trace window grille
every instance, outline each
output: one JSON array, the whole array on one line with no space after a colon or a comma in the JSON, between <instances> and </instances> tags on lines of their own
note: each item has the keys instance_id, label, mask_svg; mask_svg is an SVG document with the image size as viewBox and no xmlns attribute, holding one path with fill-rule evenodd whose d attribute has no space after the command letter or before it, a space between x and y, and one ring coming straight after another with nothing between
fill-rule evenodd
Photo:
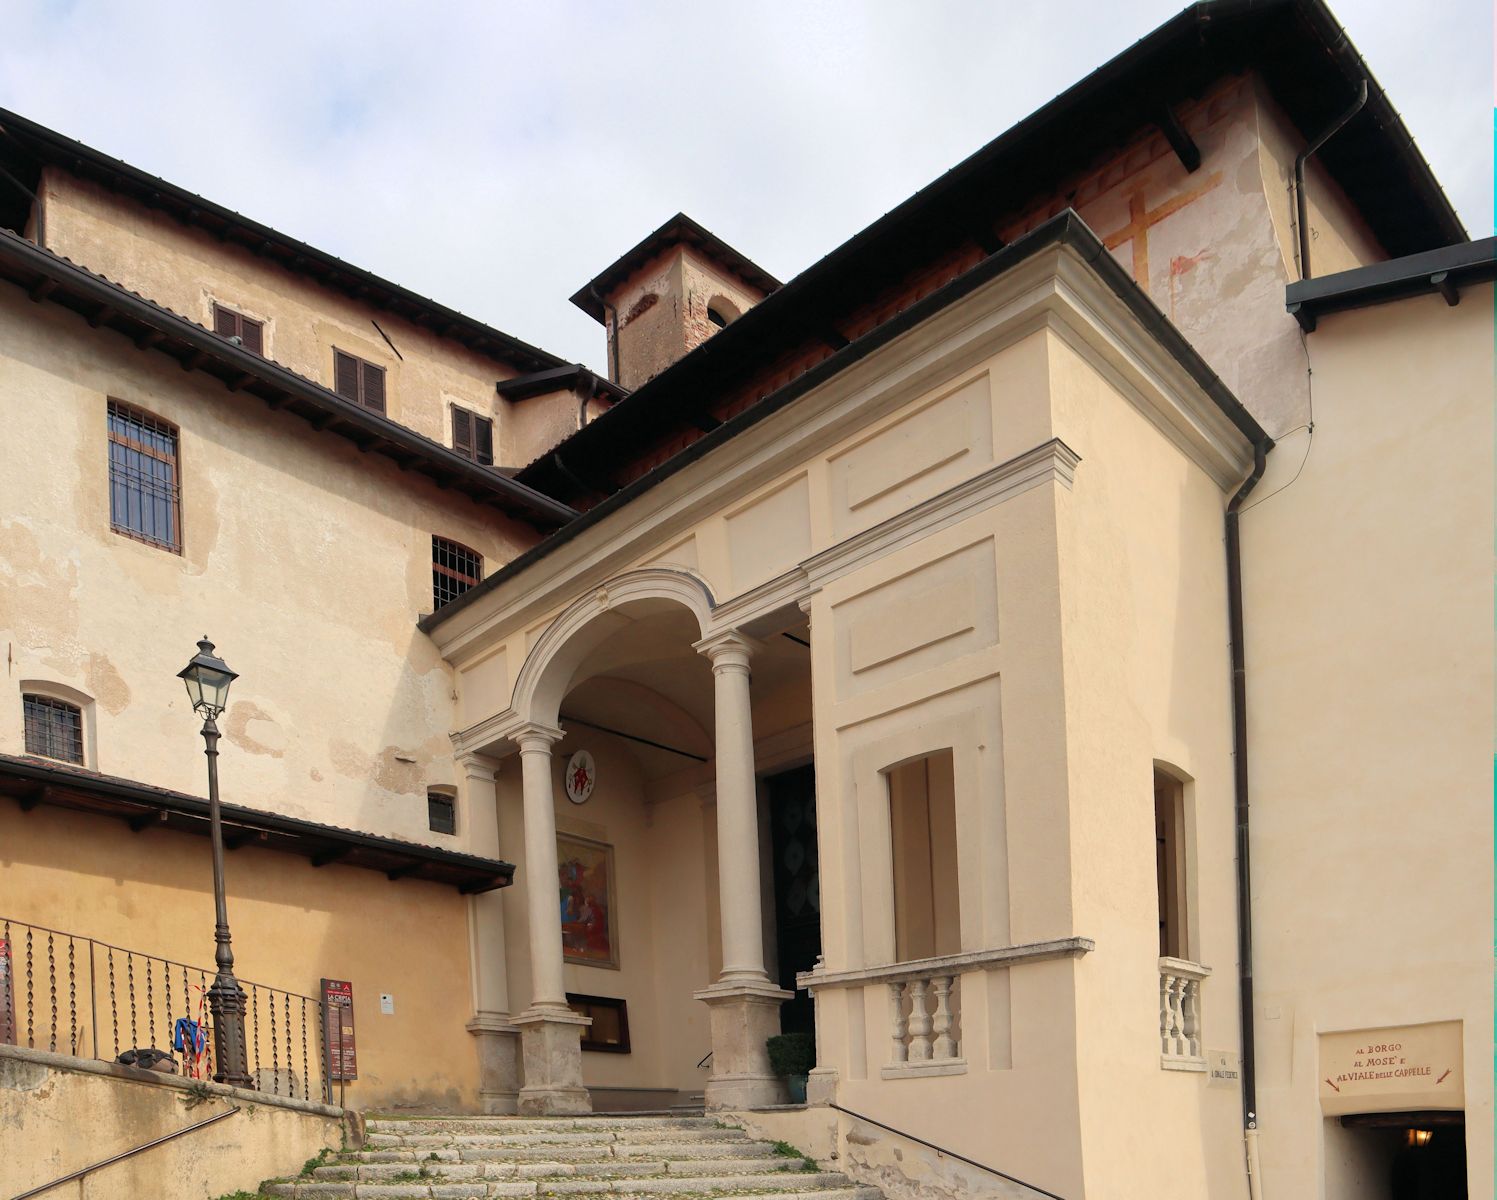
<instances>
[{"instance_id":1,"label":"window grille","mask_svg":"<svg viewBox=\"0 0 1497 1200\"><path fill-rule=\"evenodd\" d=\"M79 764L84 764L82 715L80 707L47 696L27 694L23 697L24 744L27 753Z\"/></svg>"},{"instance_id":2,"label":"window grille","mask_svg":"<svg viewBox=\"0 0 1497 1200\"><path fill-rule=\"evenodd\" d=\"M446 834L456 834L455 811L455 798L444 793L432 791L427 794L428 806L429 827L431 831Z\"/></svg>"},{"instance_id":3,"label":"window grille","mask_svg":"<svg viewBox=\"0 0 1497 1200\"><path fill-rule=\"evenodd\" d=\"M339 395L380 413L385 413L385 370L381 367L340 350L334 348L334 389Z\"/></svg>"},{"instance_id":4,"label":"window grille","mask_svg":"<svg viewBox=\"0 0 1497 1200\"><path fill-rule=\"evenodd\" d=\"M440 609L463 594L482 580L482 556L460 543L433 535L433 593L435 609Z\"/></svg>"},{"instance_id":5,"label":"window grille","mask_svg":"<svg viewBox=\"0 0 1497 1200\"><path fill-rule=\"evenodd\" d=\"M238 337L243 348L257 355L263 355L263 322L248 317L238 312L215 303L213 307L214 325L215 332L223 337L232 339Z\"/></svg>"},{"instance_id":6,"label":"window grille","mask_svg":"<svg viewBox=\"0 0 1497 1200\"><path fill-rule=\"evenodd\" d=\"M180 529L180 494L177 427L142 411L110 399L108 405L111 529L126 536L178 552L181 548Z\"/></svg>"}]
</instances>

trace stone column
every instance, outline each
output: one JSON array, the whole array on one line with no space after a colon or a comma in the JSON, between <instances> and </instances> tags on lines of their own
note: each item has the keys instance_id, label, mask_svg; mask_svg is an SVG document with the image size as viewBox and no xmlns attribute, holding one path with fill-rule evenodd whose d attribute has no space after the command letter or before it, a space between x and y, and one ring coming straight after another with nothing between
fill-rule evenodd
<instances>
[{"instance_id":1,"label":"stone column","mask_svg":"<svg viewBox=\"0 0 1497 1200\"><path fill-rule=\"evenodd\" d=\"M517 1112L519 1085L519 1029L511 1022L502 890L496 890L469 897L470 960L473 979L474 1016L466 1026L475 1039L479 1063L479 1109L486 1114L512 1114ZM470 852L489 858L501 858L495 781L497 762L481 755L467 754L458 760L461 795L459 829Z\"/></svg>"},{"instance_id":2,"label":"stone column","mask_svg":"<svg viewBox=\"0 0 1497 1200\"><path fill-rule=\"evenodd\" d=\"M773 985L765 972L760 884L760 852L748 667L754 643L735 631L725 631L698 642L695 648L711 660L715 692L717 827L723 967L718 983L694 994L709 1006L714 1068L704 1094L708 1108L752 1107L784 1102L784 1089L770 1069L764 1040L780 1032L779 1008L792 994Z\"/></svg>"},{"instance_id":3,"label":"stone column","mask_svg":"<svg viewBox=\"0 0 1497 1200\"><path fill-rule=\"evenodd\" d=\"M521 1032L525 1084L519 1091L518 1109L524 1115L542 1115L591 1112L590 1098L582 1083L580 1033L590 1022L567 1008L564 985L551 747L562 735L560 730L532 723L513 734L521 753L525 839L525 873L532 980L531 1007L514 1019Z\"/></svg>"}]
</instances>

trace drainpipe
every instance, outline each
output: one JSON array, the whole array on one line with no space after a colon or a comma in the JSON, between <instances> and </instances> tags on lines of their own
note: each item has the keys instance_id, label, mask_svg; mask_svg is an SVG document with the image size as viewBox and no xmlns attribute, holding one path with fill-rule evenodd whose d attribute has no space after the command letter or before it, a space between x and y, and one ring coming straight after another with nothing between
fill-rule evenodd
<instances>
[{"instance_id":1,"label":"drainpipe","mask_svg":"<svg viewBox=\"0 0 1497 1200\"><path fill-rule=\"evenodd\" d=\"M1266 436L1254 446L1254 466L1229 503L1225 519L1230 642L1236 837L1236 884L1239 972L1239 997L1242 1061L1241 1065L1245 1151L1251 1200L1261 1200L1257 1139L1253 977L1252 960L1251 889L1245 654L1240 537L1240 507L1261 479L1273 441Z\"/></svg>"},{"instance_id":2,"label":"drainpipe","mask_svg":"<svg viewBox=\"0 0 1497 1200\"><path fill-rule=\"evenodd\" d=\"M1362 109L1368 97L1368 85L1365 78L1359 82L1357 96L1350 107L1340 116L1296 158L1294 172L1301 279L1306 280L1311 278L1307 221L1307 204L1305 192L1305 167L1308 159L1314 155L1348 122Z\"/></svg>"},{"instance_id":3,"label":"drainpipe","mask_svg":"<svg viewBox=\"0 0 1497 1200\"><path fill-rule=\"evenodd\" d=\"M583 371L580 375L577 387L578 403L577 430L583 428L588 422L588 405L597 395L599 390L597 377L589 371Z\"/></svg>"},{"instance_id":4,"label":"drainpipe","mask_svg":"<svg viewBox=\"0 0 1497 1200\"><path fill-rule=\"evenodd\" d=\"M616 384L621 384L619 360L619 338L618 315L617 308L606 301L598 291L595 284L589 284L589 293L604 310L608 328L613 332L610 338L610 369L611 381Z\"/></svg>"}]
</instances>

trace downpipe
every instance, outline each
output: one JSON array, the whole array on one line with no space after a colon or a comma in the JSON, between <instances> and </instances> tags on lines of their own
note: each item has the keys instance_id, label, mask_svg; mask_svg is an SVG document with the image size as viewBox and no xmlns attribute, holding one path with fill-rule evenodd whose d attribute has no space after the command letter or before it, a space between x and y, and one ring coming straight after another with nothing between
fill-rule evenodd
<instances>
[{"instance_id":1,"label":"downpipe","mask_svg":"<svg viewBox=\"0 0 1497 1200\"><path fill-rule=\"evenodd\" d=\"M1368 99L1368 85L1365 78L1359 82L1357 95L1352 104L1295 159L1294 174L1298 240L1300 259L1299 265L1301 281L1311 279L1309 236L1307 222L1307 201L1305 191L1305 168L1308 160L1313 156L1362 109Z\"/></svg>"}]
</instances>

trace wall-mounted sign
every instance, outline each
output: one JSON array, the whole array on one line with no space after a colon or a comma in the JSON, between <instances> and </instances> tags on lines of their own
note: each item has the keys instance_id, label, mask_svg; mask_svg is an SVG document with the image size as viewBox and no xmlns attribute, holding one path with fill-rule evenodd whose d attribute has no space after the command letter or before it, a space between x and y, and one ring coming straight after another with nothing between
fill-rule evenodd
<instances>
[{"instance_id":1,"label":"wall-mounted sign","mask_svg":"<svg viewBox=\"0 0 1497 1200\"><path fill-rule=\"evenodd\" d=\"M596 767L592 756L587 750L579 750L572 755L568 761L565 773L565 785L567 797L572 803L580 805L586 802L593 792L596 780Z\"/></svg>"},{"instance_id":2,"label":"wall-mounted sign","mask_svg":"<svg viewBox=\"0 0 1497 1200\"><path fill-rule=\"evenodd\" d=\"M324 1005L324 1040L327 1056L327 1078L333 1081L348 1081L357 1079L356 1042L354 1024L354 1014L351 982L325 979L321 980Z\"/></svg>"},{"instance_id":3,"label":"wall-mounted sign","mask_svg":"<svg viewBox=\"0 0 1497 1200\"><path fill-rule=\"evenodd\" d=\"M1229 1051L1207 1050L1208 1074L1208 1087L1228 1089L1236 1089L1240 1084L1240 1055Z\"/></svg>"},{"instance_id":4,"label":"wall-mounted sign","mask_svg":"<svg viewBox=\"0 0 1497 1200\"><path fill-rule=\"evenodd\" d=\"M1327 1115L1429 1109L1458 1109L1464 1106L1461 1021L1325 1033L1319 1035L1319 1091L1323 1110Z\"/></svg>"}]
</instances>

